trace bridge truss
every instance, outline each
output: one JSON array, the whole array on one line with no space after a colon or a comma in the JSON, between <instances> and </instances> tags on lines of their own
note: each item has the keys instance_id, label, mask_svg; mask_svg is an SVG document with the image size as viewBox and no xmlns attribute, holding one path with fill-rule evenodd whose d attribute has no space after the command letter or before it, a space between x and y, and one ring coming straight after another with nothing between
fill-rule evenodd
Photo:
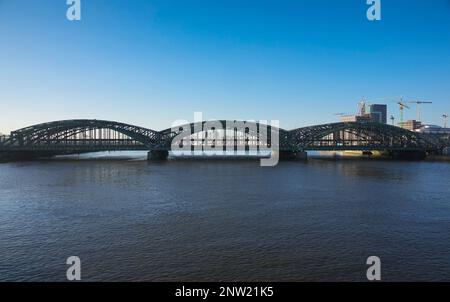
<instances>
[{"instance_id":1,"label":"bridge truss","mask_svg":"<svg viewBox=\"0 0 450 302\"><path fill-rule=\"evenodd\" d=\"M52 151L64 154L90 152L106 150L146 150L150 149L159 142L159 132L153 130L127 124L115 122L99 120L66 120L40 124L13 131L10 136L6 138L1 142L0 149L20 151Z\"/></svg>"},{"instance_id":2,"label":"bridge truss","mask_svg":"<svg viewBox=\"0 0 450 302\"><path fill-rule=\"evenodd\" d=\"M342 123L333 123L301 128L289 131L290 139L299 149L308 150L374 150L400 150L423 151L434 151L438 146L438 142L434 139L423 134L407 130L402 128L380 123L358 122L344 122Z\"/></svg>"},{"instance_id":3,"label":"bridge truss","mask_svg":"<svg viewBox=\"0 0 450 302\"><path fill-rule=\"evenodd\" d=\"M14 131L8 136L0 137L0 152L32 152L49 155L82 153L87 152L127 150L162 150L169 151L175 146L181 146L188 143L191 147L196 146L219 148L226 150L247 149L251 147L264 148L273 148L276 144L281 151L293 151L322 150L326 151L349 150L410 151L435 152L448 145L448 140L407 130L386 124L362 122L334 123L300 128L289 131L255 122L228 121L224 120L195 123L179 126L161 131L157 131L137 126L112 121L83 119L58 121L35 125Z\"/></svg>"}]
</instances>

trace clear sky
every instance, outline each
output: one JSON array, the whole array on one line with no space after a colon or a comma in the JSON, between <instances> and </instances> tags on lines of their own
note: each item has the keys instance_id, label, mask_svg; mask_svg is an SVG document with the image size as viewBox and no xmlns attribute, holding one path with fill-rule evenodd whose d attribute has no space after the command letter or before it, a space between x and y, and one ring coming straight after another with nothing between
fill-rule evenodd
<instances>
[{"instance_id":1,"label":"clear sky","mask_svg":"<svg viewBox=\"0 0 450 302\"><path fill-rule=\"evenodd\" d=\"M366 0L346 0L296 1L272 0L82 0L82 19L79 23L66 20L67 0L0 0L0 133L37 123L70 118L92 118L122 121L158 130L169 127L177 119L192 120L194 111L203 111L205 119L279 119L282 127L288 129L307 125L337 121L336 112L356 113L358 101L363 97L370 99L404 95L407 100L434 101L433 105L424 106L423 118L427 122L442 125L442 113L450 113L450 0L382 0L382 21L370 23L366 17ZM397 106L391 101L389 113L399 117ZM404 118L414 118L416 113L413 105Z\"/></svg>"}]
</instances>

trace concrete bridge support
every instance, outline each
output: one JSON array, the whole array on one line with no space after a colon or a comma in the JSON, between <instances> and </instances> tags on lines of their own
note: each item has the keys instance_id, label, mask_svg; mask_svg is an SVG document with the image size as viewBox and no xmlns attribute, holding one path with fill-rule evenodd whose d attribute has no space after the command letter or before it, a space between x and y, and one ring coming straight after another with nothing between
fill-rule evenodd
<instances>
[{"instance_id":1,"label":"concrete bridge support","mask_svg":"<svg viewBox=\"0 0 450 302\"><path fill-rule=\"evenodd\" d=\"M169 151L167 150L152 150L148 152L147 159L150 161L162 161L167 160L167 159L169 155Z\"/></svg>"}]
</instances>

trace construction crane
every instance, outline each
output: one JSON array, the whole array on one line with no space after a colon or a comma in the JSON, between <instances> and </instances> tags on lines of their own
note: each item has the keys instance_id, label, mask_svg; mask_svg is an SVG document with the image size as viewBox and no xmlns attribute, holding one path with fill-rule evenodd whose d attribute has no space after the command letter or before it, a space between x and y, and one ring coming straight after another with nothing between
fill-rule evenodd
<instances>
[{"instance_id":1,"label":"construction crane","mask_svg":"<svg viewBox=\"0 0 450 302\"><path fill-rule=\"evenodd\" d=\"M403 98L400 98L400 101L396 103L399 105L400 115L400 126L403 127L403 112L405 108L410 109L410 107L406 105L403 101Z\"/></svg>"},{"instance_id":2,"label":"construction crane","mask_svg":"<svg viewBox=\"0 0 450 302\"><path fill-rule=\"evenodd\" d=\"M411 101L408 103L412 103L416 104L417 108L417 121L421 121L421 105L424 104L432 104L432 102L426 101Z\"/></svg>"},{"instance_id":3,"label":"construction crane","mask_svg":"<svg viewBox=\"0 0 450 302\"><path fill-rule=\"evenodd\" d=\"M444 123L444 128L447 128L447 120L449 116L448 114L444 114L442 115Z\"/></svg>"},{"instance_id":4,"label":"construction crane","mask_svg":"<svg viewBox=\"0 0 450 302\"><path fill-rule=\"evenodd\" d=\"M403 103L403 96L388 96L384 97L374 98L369 100L371 103L368 104L384 101L387 101L392 102L398 104L398 100L400 99L400 102ZM390 118L391 120L393 125L395 125L394 122L395 122L395 118L392 114ZM406 106L405 106L405 108L410 108ZM401 113L402 111L404 109L401 109Z\"/></svg>"},{"instance_id":5,"label":"construction crane","mask_svg":"<svg viewBox=\"0 0 450 302\"><path fill-rule=\"evenodd\" d=\"M367 110L366 111L366 106L367 104L365 99L364 98L359 102L358 107L358 111L357 115L362 116L366 114Z\"/></svg>"}]
</instances>

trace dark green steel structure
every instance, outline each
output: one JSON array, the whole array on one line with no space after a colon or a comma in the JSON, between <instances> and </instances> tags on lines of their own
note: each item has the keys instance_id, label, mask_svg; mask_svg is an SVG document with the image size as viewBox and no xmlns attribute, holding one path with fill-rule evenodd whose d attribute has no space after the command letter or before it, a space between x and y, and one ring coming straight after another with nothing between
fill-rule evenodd
<instances>
[{"instance_id":1,"label":"dark green steel structure","mask_svg":"<svg viewBox=\"0 0 450 302\"><path fill-rule=\"evenodd\" d=\"M192 143L197 145L218 144L224 149L248 148L252 143L262 147L271 148L277 143L280 151L287 152L293 152L313 150L333 151L344 150L358 150L365 151L376 150L392 152L439 152L448 145L448 139L431 135L422 134L386 124L363 122L333 123L288 130L273 127L257 122L227 121L212 121L188 124L160 131L153 130L141 127L113 121L81 119L58 121L35 125L14 131L8 136L0 137L0 154L16 157L35 157L103 151L134 150L144 150L169 152L174 144ZM235 134L231 145L216 140L210 134L221 129ZM202 133L208 129L210 137L195 138L195 134ZM277 140L274 135L278 136Z\"/></svg>"}]
</instances>

